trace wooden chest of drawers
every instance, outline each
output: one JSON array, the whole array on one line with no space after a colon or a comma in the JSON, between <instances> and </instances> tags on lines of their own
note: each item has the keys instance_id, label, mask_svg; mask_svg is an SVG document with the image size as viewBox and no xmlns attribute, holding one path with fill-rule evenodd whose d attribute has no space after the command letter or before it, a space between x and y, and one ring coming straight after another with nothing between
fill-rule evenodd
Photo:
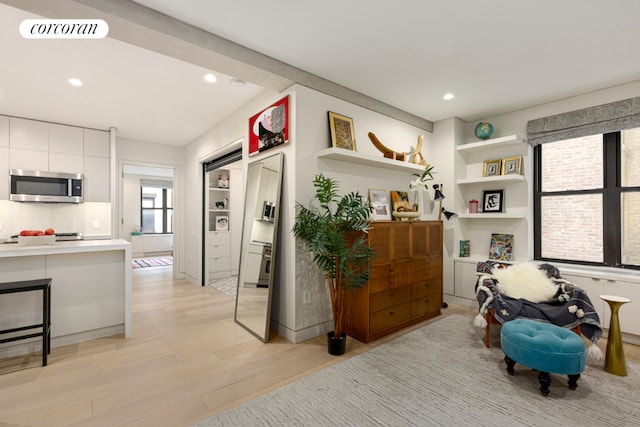
<instances>
[{"instance_id":1,"label":"wooden chest of drawers","mask_svg":"<svg viewBox=\"0 0 640 427\"><path fill-rule=\"evenodd\" d=\"M443 231L441 221L421 221L409 222L386 221L374 223L369 231L369 244L374 250L376 255L372 260L368 286L361 288L347 291L344 318L344 331L349 335L363 342L369 342L419 321L438 315L442 306L442 253Z\"/></svg>"}]
</instances>

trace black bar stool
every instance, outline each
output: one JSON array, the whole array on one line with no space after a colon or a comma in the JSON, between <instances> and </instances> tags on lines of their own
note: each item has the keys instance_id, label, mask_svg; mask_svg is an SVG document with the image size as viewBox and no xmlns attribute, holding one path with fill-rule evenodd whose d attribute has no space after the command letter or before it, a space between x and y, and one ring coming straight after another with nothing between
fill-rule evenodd
<instances>
[{"instance_id":1,"label":"black bar stool","mask_svg":"<svg viewBox=\"0 0 640 427\"><path fill-rule=\"evenodd\" d=\"M11 342L41 336L43 337L42 346L42 366L47 366L47 356L50 352L51 300L51 278L40 279L21 281L0 283L0 294L6 294L22 292L39 291L43 291L42 310L42 323L13 328L4 330L0 330L0 335L13 333L38 328L42 328L41 332L26 334L3 339L0 339L0 343Z\"/></svg>"}]
</instances>

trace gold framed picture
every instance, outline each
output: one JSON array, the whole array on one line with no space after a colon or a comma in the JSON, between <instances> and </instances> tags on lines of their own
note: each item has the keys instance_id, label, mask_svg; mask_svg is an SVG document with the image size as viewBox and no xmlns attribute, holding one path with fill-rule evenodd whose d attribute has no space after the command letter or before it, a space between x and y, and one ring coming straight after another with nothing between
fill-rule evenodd
<instances>
[{"instance_id":1,"label":"gold framed picture","mask_svg":"<svg viewBox=\"0 0 640 427\"><path fill-rule=\"evenodd\" d=\"M522 157L520 156L511 157L502 159L502 170L501 174L504 175L517 174L521 174L522 162Z\"/></svg>"},{"instance_id":2,"label":"gold framed picture","mask_svg":"<svg viewBox=\"0 0 640 427\"><path fill-rule=\"evenodd\" d=\"M330 111L328 113L330 132L332 147L346 149L356 151L356 145L355 140L353 119Z\"/></svg>"},{"instance_id":3,"label":"gold framed picture","mask_svg":"<svg viewBox=\"0 0 640 427\"><path fill-rule=\"evenodd\" d=\"M501 159L497 159L495 160L488 160L484 161L483 170L483 177L487 177L500 175L501 173Z\"/></svg>"}]
</instances>

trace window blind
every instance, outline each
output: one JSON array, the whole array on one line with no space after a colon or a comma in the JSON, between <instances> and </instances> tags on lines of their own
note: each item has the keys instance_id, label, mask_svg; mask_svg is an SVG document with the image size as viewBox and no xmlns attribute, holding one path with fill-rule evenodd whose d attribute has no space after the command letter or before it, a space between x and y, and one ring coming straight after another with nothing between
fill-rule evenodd
<instances>
[{"instance_id":1,"label":"window blind","mask_svg":"<svg viewBox=\"0 0 640 427\"><path fill-rule=\"evenodd\" d=\"M640 97L628 99L565 113L532 120L527 123L527 137L529 144L534 146L539 144L591 135L607 133L631 128L640 127Z\"/></svg>"}]
</instances>

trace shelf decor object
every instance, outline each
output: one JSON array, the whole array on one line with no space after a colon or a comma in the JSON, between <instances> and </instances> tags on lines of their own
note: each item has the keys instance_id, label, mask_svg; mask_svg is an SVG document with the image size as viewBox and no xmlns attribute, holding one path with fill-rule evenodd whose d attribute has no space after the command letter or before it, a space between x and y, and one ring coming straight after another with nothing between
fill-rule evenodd
<instances>
[{"instance_id":1,"label":"shelf decor object","mask_svg":"<svg viewBox=\"0 0 640 427\"><path fill-rule=\"evenodd\" d=\"M501 190L487 190L483 191L483 198L482 213L504 213L504 190L500 189Z\"/></svg>"},{"instance_id":2,"label":"shelf decor object","mask_svg":"<svg viewBox=\"0 0 640 427\"><path fill-rule=\"evenodd\" d=\"M374 221L387 220L391 220L391 216L389 202L387 198L387 194L386 190L380 189L369 189L369 202L371 206L372 210L372 218Z\"/></svg>"},{"instance_id":3,"label":"shelf decor object","mask_svg":"<svg viewBox=\"0 0 640 427\"><path fill-rule=\"evenodd\" d=\"M514 175L512 174L520 175L522 167L522 156L513 156L515 157L510 157L502 159L502 168L501 175Z\"/></svg>"},{"instance_id":4,"label":"shelf decor object","mask_svg":"<svg viewBox=\"0 0 640 427\"><path fill-rule=\"evenodd\" d=\"M353 119L330 111L329 110L328 114L331 142L331 146L335 148L345 149L353 151L356 151L356 145Z\"/></svg>"},{"instance_id":5,"label":"shelf decor object","mask_svg":"<svg viewBox=\"0 0 640 427\"><path fill-rule=\"evenodd\" d=\"M604 365L604 370L615 375L623 376L627 375L625 359L618 314L620 308L623 304L631 302L631 299L612 295L600 295L601 299L608 303L611 313L609 330L608 334Z\"/></svg>"},{"instance_id":6,"label":"shelf decor object","mask_svg":"<svg viewBox=\"0 0 640 427\"><path fill-rule=\"evenodd\" d=\"M493 125L491 123L485 122L481 122L476 125L476 126L474 130L474 133L477 138L483 140L489 139L493 133L494 129Z\"/></svg>"},{"instance_id":7,"label":"shelf decor object","mask_svg":"<svg viewBox=\"0 0 640 427\"><path fill-rule=\"evenodd\" d=\"M484 161L483 168L483 177L489 177L496 176L501 174L501 159L496 159L494 160L488 160Z\"/></svg>"},{"instance_id":8,"label":"shelf decor object","mask_svg":"<svg viewBox=\"0 0 640 427\"><path fill-rule=\"evenodd\" d=\"M513 238L513 234L507 234L493 233L491 237L489 259L496 260L507 261L511 261L512 257Z\"/></svg>"}]
</instances>

